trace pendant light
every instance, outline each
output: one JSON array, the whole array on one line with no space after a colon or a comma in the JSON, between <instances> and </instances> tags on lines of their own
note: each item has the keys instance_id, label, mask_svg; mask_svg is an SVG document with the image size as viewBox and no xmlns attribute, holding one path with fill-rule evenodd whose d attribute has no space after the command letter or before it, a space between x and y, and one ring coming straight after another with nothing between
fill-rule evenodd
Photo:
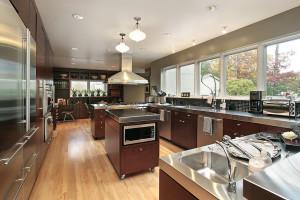
<instances>
[{"instance_id":1,"label":"pendant light","mask_svg":"<svg viewBox=\"0 0 300 200\"><path fill-rule=\"evenodd\" d=\"M134 17L134 20L136 20L135 30L131 32L130 33L129 35L130 39L131 39L137 42L144 40L146 38L146 34L145 33L141 31L139 24L139 21L142 19L139 17Z\"/></svg>"},{"instance_id":2,"label":"pendant light","mask_svg":"<svg viewBox=\"0 0 300 200\"><path fill-rule=\"evenodd\" d=\"M121 36L121 40L120 44L116 46L116 50L122 53L126 52L130 49L129 48L125 43L124 40L124 36L127 34L122 33L118 34Z\"/></svg>"}]
</instances>

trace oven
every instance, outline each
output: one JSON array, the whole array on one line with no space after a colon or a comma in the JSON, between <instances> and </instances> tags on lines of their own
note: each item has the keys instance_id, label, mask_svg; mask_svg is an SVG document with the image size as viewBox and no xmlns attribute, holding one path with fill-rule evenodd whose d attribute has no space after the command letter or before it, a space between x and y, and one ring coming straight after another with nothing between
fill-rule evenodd
<instances>
[{"instance_id":1,"label":"oven","mask_svg":"<svg viewBox=\"0 0 300 200\"><path fill-rule=\"evenodd\" d=\"M264 100L263 103L263 112L264 114L273 115L283 116L290 117L295 117L295 118L300 116L300 103L299 101L283 100Z\"/></svg>"},{"instance_id":2,"label":"oven","mask_svg":"<svg viewBox=\"0 0 300 200\"><path fill-rule=\"evenodd\" d=\"M127 145L146 142L155 141L157 137L156 136L156 123L147 123L149 124L145 124L131 125L123 126L123 145Z\"/></svg>"}]
</instances>

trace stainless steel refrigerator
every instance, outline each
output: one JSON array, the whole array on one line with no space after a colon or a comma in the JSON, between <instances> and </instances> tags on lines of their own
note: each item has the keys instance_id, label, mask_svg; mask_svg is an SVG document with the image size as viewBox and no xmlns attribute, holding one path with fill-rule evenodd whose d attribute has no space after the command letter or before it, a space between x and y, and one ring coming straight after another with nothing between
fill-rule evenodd
<instances>
[{"instance_id":1,"label":"stainless steel refrigerator","mask_svg":"<svg viewBox=\"0 0 300 200\"><path fill-rule=\"evenodd\" d=\"M0 199L27 199L33 186L36 177L35 168L35 162L39 153L37 142L36 133L39 128L35 126L36 114L36 44L12 5L9 0L0 0L0 181Z\"/></svg>"}]
</instances>

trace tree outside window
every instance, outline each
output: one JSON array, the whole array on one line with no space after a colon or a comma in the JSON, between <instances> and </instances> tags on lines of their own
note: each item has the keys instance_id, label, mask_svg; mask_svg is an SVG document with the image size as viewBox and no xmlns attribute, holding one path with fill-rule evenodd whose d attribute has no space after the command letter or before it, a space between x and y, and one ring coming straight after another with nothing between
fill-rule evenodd
<instances>
[{"instance_id":1,"label":"tree outside window","mask_svg":"<svg viewBox=\"0 0 300 200\"><path fill-rule=\"evenodd\" d=\"M226 75L227 73L226 89L227 95L234 96L248 96L250 92L256 90L257 80L256 82L257 62L257 50L255 49L251 50L242 52L236 54L228 55L226 58L226 70L227 68Z\"/></svg>"},{"instance_id":2,"label":"tree outside window","mask_svg":"<svg viewBox=\"0 0 300 200\"><path fill-rule=\"evenodd\" d=\"M202 81L209 87L213 90L215 89L213 77L204 75L210 72L213 74L216 80L216 87L217 95L219 94L219 90L220 66L220 60L219 58L215 58L215 59L206 60L206 61L199 62L200 75L199 79L199 83L200 87L199 86L200 93L198 94L203 95L211 95L211 91L201 82L201 78L202 76Z\"/></svg>"},{"instance_id":3,"label":"tree outside window","mask_svg":"<svg viewBox=\"0 0 300 200\"><path fill-rule=\"evenodd\" d=\"M280 97L284 98L285 97L292 96L296 97L300 92L300 48L300 39L290 41L267 46L267 95L269 96Z\"/></svg>"}]
</instances>

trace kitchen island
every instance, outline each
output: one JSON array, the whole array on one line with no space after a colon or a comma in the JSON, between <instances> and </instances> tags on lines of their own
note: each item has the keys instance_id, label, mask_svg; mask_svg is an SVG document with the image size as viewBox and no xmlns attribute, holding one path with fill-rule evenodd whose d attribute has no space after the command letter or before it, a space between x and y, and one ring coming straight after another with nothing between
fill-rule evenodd
<instances>
[{"instance_id":1,"label":"kitchen island","mask_svg":"<svg viewBox=\"0 0 300 200\"><path fill-rule=\"evenodd\" d=\"M109 158L117 174L121 180L125 178L125 175L149 169L154 173L154 167L158 166L159 152L159 136L157 128L157 124L160 115L137 109L115 109L113 110L106 110L105 125L105 147Z\"/></svg>"}]
</instances>

